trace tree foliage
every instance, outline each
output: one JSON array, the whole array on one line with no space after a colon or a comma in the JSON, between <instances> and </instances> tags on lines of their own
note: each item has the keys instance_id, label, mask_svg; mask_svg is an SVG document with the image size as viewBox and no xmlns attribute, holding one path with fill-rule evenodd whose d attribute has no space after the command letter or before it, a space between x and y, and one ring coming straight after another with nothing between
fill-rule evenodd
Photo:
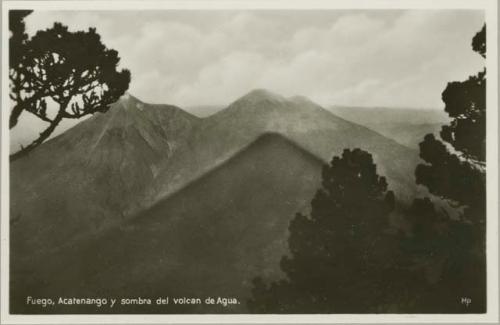
<instances>
[{"instance_id":1,"label":"tree foliage","mask_svg":"<svg viewBox=\"0 0 500 325\"><path fill-rule=\"evenodd\" d=\"M9 10L9 28L11 35L9 41L10 78L12 78L19 73L19 66L22 60L24 53L24 46L28 38L25 29L24 18L33 12L29 10Z\"/></svg>"},{"instance_id":2,"label":"tree foliage","mask_svg":"<svg viewBox=\"0 0 500 325\"><path fill-rule=\"evenodd\" d=\"M47 128L41 132L38 138L30 144L11 156L11 161L28 153L48 138L63 119L77 119L89 114L100 112L106 112L109 108L128 88L131 73L127 70L118 71L117 67L120 60L117 51L107 48L101 41L100 36L93 27L86 31L70 32L67 27L59 23L55 23L51 29L38 31L33 37L28 38L24 31L23 19L30 12L11 12L10 28L12 32L10 40L10 66L9 71L11 90L10 96L14 103L11 113L9 123L10 129L16 126L22 113L27 112L48 123ZM48 107L53 104L58 108L52 115Z\"/></svg>"},{"instance_id":3,"label":"tree foliage","mask_svg":"<svg viewBox=\"0 0 500 325\"><path fill-rule=\"evenodd\" d=\"M482 29L473 37L472 43L472 47L474 51L478 53L484 58L486 58L486 25L483 25Z\"/></svg>"},{"instance_id":4,"label":"tree foliage","mask_svg":"<svg viewBox=\"0 0 500 325\"><path fill-rule=\"evenodd\" d=\"M416 169L416 176L417 184L425 185L435 195L461 205L465 205L469 208L476 208L484 207L485 194L485 175L482 169L453 153L450 153L444 143L436 139L432 134L427 134L420 146L420 157L427 163L418 165Z\"/></svg>"},{"instance_id":5,"label":"tree foliage","mask_svg":"<svg viewBox=\"0 0 500 325\"><path fill-rule=\"evenodd\" d=\"M443 126L441 133L441 138L453 146L455 150L459 151L467 158L473 159L481 162L485 161L486 129L486 68L476 75L470 76L467 80L459 82L458 81L450 82L442 94L442 99L445 104L445 110L452 119L450 125ZM484 25L480 32L475 35L472 42L472 48L485 58L486 54L486 28Z\"/></svg>"},{"instance_id":6,"label":"tree foliage","mask_svg":"<svg viewBox=\"0 0 500 325\"><path fill-rule=\"evenodd\" d=\"M388 225L387 215L394 209L395 199L393 192L388 190L385 178L378 175L371 155L359 149L345 149L341 157L334 157L330 164L322 169L322 186L312 199L310 217L298 213L289 225L290 236L288 242L291 256L284 256L281 261L281 268L288 278L268 285L260 277L254 280L253 296L249 303L250 309L255 312L302 313L318 313L367 312L371 310L380 302L384 276L391 264L387 260L387 250L384 231Z\"/></svg>"},{"instance_id":7,"label":"tree foliage","mask_svg":"<svg viewBox=\"0 0 500 325\"><path fill-rule=\"evenodd\" d=\"M473 243L477 243L477 234L476 229L462 219L451 218L437 207L429 198L415 199L409 213L412 224L412 236L403 238L401 247L405 257L412 265L408 270L407 278L413 277L413 282L407 282L411 287L413 295L413 304L405 311L413 313L444 313L483 312L485 307L484 294L485 276L484 278L485 266L482 255L478 253L477 249L472 249ZM462 296L473 300L473 305L468 306L461 303Z\"/></svg>"},{"instance_id":8,"label":"tree foliage","mask_svg":"<svg viewBox=\"0 0 500 325\"><path fill-rule=\"evenodd\" d=\"M461 209L458 217L450 217L445 210L437 211L429 199L417 199L414 203L413 237L406 242L406 249L425 266L422 270L435 274L434 278L427 273L422 288L420 305L427 311L434 312L446 310L450 312L484 312L486 307L486 268L485 245L486 209L486 177L484 168L486 153L486 70L461 82L450 82L442 94L445 110L452 119L449 125L442 126L441 137L448 145L437 139L431 134L426 135L420 146L420 157L426 162L417 166L415 173L417 183L426 186L431 193L449 202L453 206ZM486 57L486 29L484 25L472 40L472 48L482 56ZM460 297L468 297L474 302L470 307L460 303Z\"/></svg>"},{"instance_id":9,"label":"tree foliage","mask_svg":"<svg viewBox=\"0 0 500 325\"><path fill-rule=\"evenodd\" d=\"M443 93L442 97L445 104L445 110L452 119L451 124L443 126L440 137L454 149L452 151L442 142L429 133L420 145L420 156L426 163L416 167L416 180L418 184L425 185L431 193L465 207L464 217L468 220L480 224L485 223L485 213L486 193L485 184L486 180L484 168L485 162L486 126L486 70L484 70L462 82L450 82ZM486 28L484 27L473 37L472 48L482 56L486 56Z\"/></svg>"}]
</instances>

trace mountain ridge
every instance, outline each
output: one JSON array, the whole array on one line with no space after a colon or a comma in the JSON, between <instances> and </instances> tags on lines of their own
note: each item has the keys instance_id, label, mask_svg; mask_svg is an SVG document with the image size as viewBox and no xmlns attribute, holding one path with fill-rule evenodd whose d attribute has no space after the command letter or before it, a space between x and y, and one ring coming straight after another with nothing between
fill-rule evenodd
<instances>
[{"instance_id":1,"label":"mountain ridge","mask_svg":"<svg viewBox=\"0 0 500 325\"><path fill-rule=\"evenodd\" d=\"M137 193L142 192L156 177L161 164L165 163L183 145L185 136L199 119L173 106L161 105L148 105L129 97L128 99L118 101L107 113L95 115L45 143L28 155L11 164L11 218L17 220L12 229L24 250L28 252L63 243L82 231L91 231L124 218L134 210L140 207L142 203ZM143 105L149 109L140 112L138 105ZM58 233L57 228L67 229Z\"/></svg>"},{"instance_id":2,"label":"mountain ridge","mask_svg":"<svg viewBox=\"0 0 500 325\"><path fill-rule=\"evenodd\" d=\"M255 139L244 147L240 149L229 158L214 166L209 171L194 179L189 181L182 186L171 193L157 199L155 203L149 207L143 210L137 212L133 217L134 218L139 215L152 208L163 201L167 200L181 192L193 184L198 182L204 178L207 174L212 173L224 167L224 165L258 144L263 141L267 141L269 139L276 141L280 141L286 143L300 152L314 160L323 165L328 164L328 161L324 160L310 152L305 149L295 142L287 138L281 134L276 132L267 132L262 134Z\"/></svg>"},{"instance_id":3,"label":"mountain ridge","mask_svg":"<svg viewBox=\"0 0 500 325\"><path fill-rule=\"evenodd\" d=\"M367 127L388 138L395 140L396 142L414 150L419 150L419 144L423 139L425 135L431 133L438 136L442 126L449 122L449 117L444 111L432 109L403 109L378 107L373 108L333 106L328 109L338 116L350 121Z\"/></svg>"},{"instance_id":4,"label":"mountain ridge","mask_svg":"<svg viewBox=\"0 0 500 325\"><path fill-rule=\"evenodd\" d=\"M222 111L209 117L200 119L175 106L146 104L132 96L123 97L108 113L94 116L41 146L30 155L11 165L11 218L16 220L13 230L17 244L25 253L59 245L83 232L93 232L111 223L121 222L176 192L226 161L264 134L277 133L325 162L349 147L357 147L371 152L383 175L387 176L391 188L401 190L408 198L416 187L411 177L418 157L416 153L368 129L338 117L310 100L299 97L286 98L264 90L254 90L234 102Z\"/></svg>"}]
</instances>

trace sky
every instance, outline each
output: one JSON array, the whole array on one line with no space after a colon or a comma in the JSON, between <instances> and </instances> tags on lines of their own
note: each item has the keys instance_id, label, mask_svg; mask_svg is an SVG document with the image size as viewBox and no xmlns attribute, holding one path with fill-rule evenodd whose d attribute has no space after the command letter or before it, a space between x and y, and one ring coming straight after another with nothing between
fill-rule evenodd
<instances>
[{"instance_id":1,"label":"sky","mask_svg":"<svg viewBox=\"0 0 500 325\"><path fill-rule=\"evenodd\" d=\"M442 110L441 93L448 81L463 80L482 69L484 65L483 58L471 50L471 39L484 23L483 11L457 10L255 10L251 11L195 10L157 10L153 11L36 11L25 18L27 33L32 36L39 30L50 28L56 21L67 25L71 31L85 30L95 27L105 45L118 51L121 58L120 68L130 69L132 78L128 92L144 102L176 105L199 116L205 116L230 103L254 89L263 88L285 96L303 95L325 107L339 105L372 107L427 108ZM25 112L16 128L11 130L11 151L16 151L21 144L30 144L46 126L45 123ZM80 120L65 120L51 136L57 136Z\"/></svg>"},{"instance_id":2,"label":"sky","mask_svg":"<svg viewBox=\"0 0 500 325\"><path fill-rule=\"evenodd\" d=\"M36 11L25 20L29 34L52 26L56 20L69 26L70 30L85 30L95 26L105 45L117 50L121 58L120 66L129 69L133 75L129 92L145 102L175 104L188 110L190 106L207 105L226 105L255 88L264 88L286 96L301 95L306 96L324 106L338 105L442 108L441 93L448 81L464 79L480 70L484 65L483 59L471 50L471 39L484 23L484 12L459 10L391 10L231 11L168 11Z\"/></svg>"}]
</instances>

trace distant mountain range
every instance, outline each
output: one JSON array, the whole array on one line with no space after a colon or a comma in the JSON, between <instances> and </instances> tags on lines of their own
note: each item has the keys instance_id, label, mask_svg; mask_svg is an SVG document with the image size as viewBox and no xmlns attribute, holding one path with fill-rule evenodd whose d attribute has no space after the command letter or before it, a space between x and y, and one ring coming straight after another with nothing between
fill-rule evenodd
<instances>
[{"instance_id":1,"label":"distant mountain range","mask_svg":"<svg viewBox=\"0 0 500 325\"><path fill-rule=\"evenodd\" d=\"M206 295L215 294L243 298L248 295L249 281L255 276L280 277L279 259L287 250L287 224L296 212L307 210L314 191L320 186L321 166L345 148L361 148L372 153L380 174L385 175L400 202L408 202L423 189L416 186L413 175L418 159L417 152L368 128L339 117L304 97L287 98L264 90L255 90L235 101L226 108L206 118L198 118L175 106L146 104L129 95L117 102L108 113L93 116L37 148L33 153L11 165L11 269L13 296L11 302L15 310L26 311L23 299L27 295L82 295L96 293L119 295ZM230 308L229 312L244 312L244 305Z\"/></svg>"},{"instance_id":2,"label":"distant mountain range","mask_svg":"<svg viewBox=\"0 0 500 325\"><path fill-rule=\"evenodd\" d=\"M412 149L418 149L418 145L423 139L426 134L431 133L438 135L441 129L442 125L449 123L449 117L443 110L431 109L396 108L374 107L357 107L333 106L328 109L338 116L353 122L367 127Z\"/></svg>"}]
</instances>

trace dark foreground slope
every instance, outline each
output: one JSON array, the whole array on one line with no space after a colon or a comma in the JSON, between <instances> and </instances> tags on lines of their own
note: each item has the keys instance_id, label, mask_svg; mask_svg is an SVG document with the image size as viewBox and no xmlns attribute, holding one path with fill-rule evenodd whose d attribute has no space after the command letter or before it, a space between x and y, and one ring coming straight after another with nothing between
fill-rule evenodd
<instances>
[{"instance_id":1,"label":"dark foreground slope","mask_svg":"<svg viewBox=\"0 0 500 325\"><path fill-rule=\"evenodd\" d=\"M265 134L214 170L120 226L67 247L57 254L23 264L13 265L12 312L159 312L163 313L184 312L206 313L245 312L245 303L253 276L262 275L268 278L280 277L279 263L281 256L287 252L287 230L289 222L296 212L307 210L309 202L320 183L322 161L278 134ZM225 307L221 305L180 307L171 304L162 307L140 306L107 308L59 306L43 310L40 306L25 307L24 300L26 295L42 297L147 297L156 298L160 296L181 297L236 297L241 304Z\"/></svg>"}]
</instances>

